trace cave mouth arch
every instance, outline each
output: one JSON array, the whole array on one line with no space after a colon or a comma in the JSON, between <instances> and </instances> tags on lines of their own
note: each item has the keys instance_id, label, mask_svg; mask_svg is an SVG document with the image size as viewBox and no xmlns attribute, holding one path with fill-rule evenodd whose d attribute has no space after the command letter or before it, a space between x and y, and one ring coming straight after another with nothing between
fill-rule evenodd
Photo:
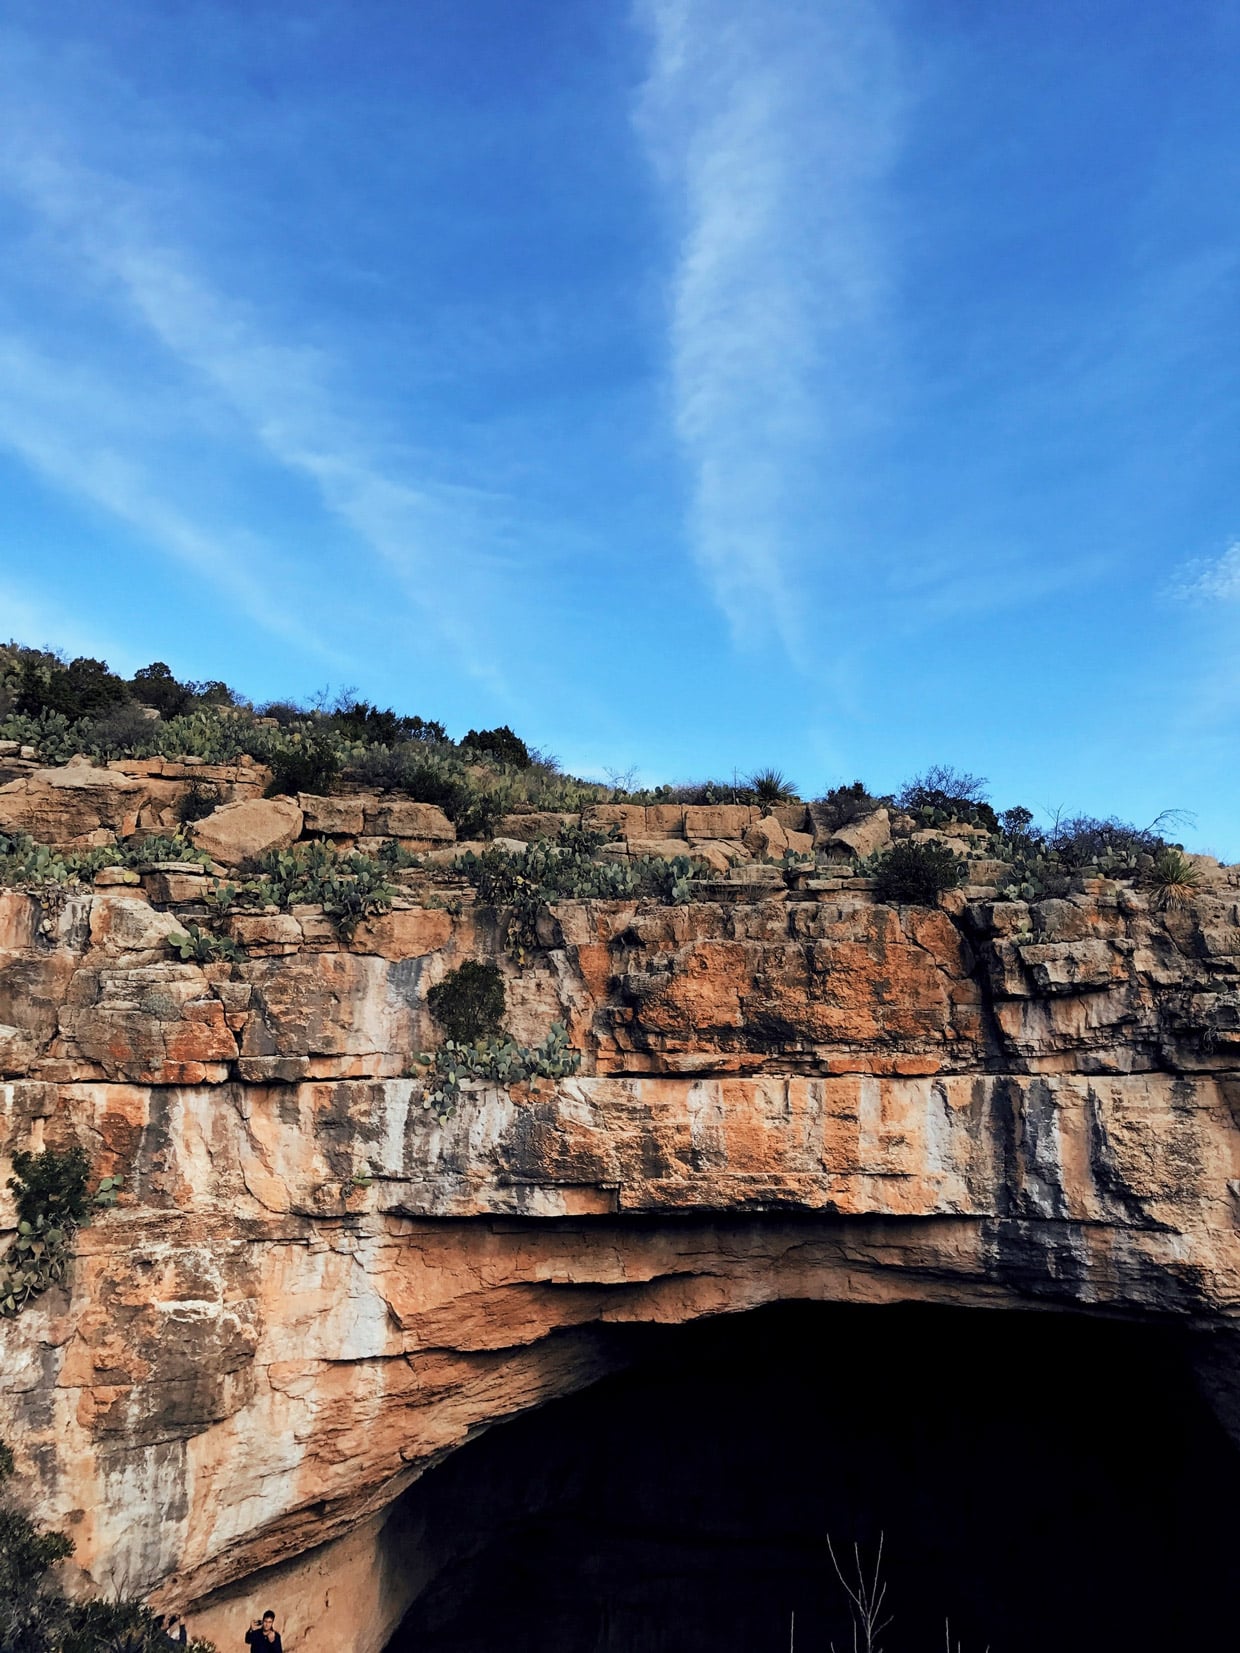
<instances>
[{"instance_id":1,"label":"cave mouth arch","mask_svg":"<svg viewBox=\"0 0 1240 1653\"><path fill-rule=\"evenodd\" d=\"M967 1653L1098 1653L1221 1644L1233 1634L1240 1576L1233 1538L1240 1455L1195 1389L1182 1335L1171 1330L1064 1313L790 1302L683 1327L627 1327L627 1369L486 1432L412 1487L392 1514L420 1592L388 1645L392 1653L786 1653L795 1610L797 1653L853 1646L824 1539L873 1551L881 1533L892 1623L883 1644L894 1651L944 1648L944 1618Z\"/></svg>"}]
</instances>

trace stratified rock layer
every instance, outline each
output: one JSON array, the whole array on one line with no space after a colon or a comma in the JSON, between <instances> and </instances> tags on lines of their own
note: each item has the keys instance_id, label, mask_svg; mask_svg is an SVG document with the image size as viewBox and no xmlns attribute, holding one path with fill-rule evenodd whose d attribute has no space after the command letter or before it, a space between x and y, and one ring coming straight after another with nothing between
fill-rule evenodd
<instances>
[{"instance_id":1,"label":"stratified rock layer","mask_svg":"<svg viewBox=\"0 0 1240 1653\"><path fill-rule=\"evenodd\" d=\"M193 905L200 874L167 869L44 907L30 895L0 892L0 1149L82 1142L98 1173L125 1176L124 1203L82 1232L70 1282L3 1326L2 1432L38 1490L38 1513L74 1535L79 1563L101 1584L118 1575L180 1604L206 1600L200 1627L230 1635L221 1604L258 1569L277 1566L290 1630L314 1647L316 1610L328 1586L369 1607L349 1624L350 1648L376 1647L416 1586L374 1585L385 1512L411 1480L486 1425L593 1381L617 1360L609 1325L685 1321L783 1299L1037 1304L1181 1321L1201 1334L1201 1368L1225 1422L1237 1416L1231 1334L1239 1308L1240 892L1221 880L1182 909L1154 913L1142 894L1098 880L1038 905L949 896L941 909L876 907L865 888L779 876L755 876L690 906L577 902L544 911L538 948L521 972L504 954L496 921L461 889L399 904L342 945L317 909L233 918L245 963L182 964L165 943ZM435 1041L425 992L457 963L487 956L504 965L513 1033L531 1044L562 1019L583 1059L578 1076L501 1091L473 1088L445 1126L424 1110L410 1055ZM364 805L305 799L306 823L444 837L429 817L378 821ZM754 834L754 823L713 812L699 834Z\"/></svg>"}]
</instances>

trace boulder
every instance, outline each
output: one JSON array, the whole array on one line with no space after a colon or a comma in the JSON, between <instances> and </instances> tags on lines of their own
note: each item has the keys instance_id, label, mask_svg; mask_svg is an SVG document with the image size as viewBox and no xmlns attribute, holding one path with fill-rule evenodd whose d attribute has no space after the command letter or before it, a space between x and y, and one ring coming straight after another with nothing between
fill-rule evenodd
<instances>
[{"instance_id":1,"label":"boulder","mask_svg":"<svg viewBox=\"0 0 1240 1653\"><path fill-rule=\"evenodd\" d=\"M384 802L368 803L365 812L365 835L418 841L428 845L456 841L456 829L441 809L434 805L403 799L394 799Z\"/></svg>"},{"instance_id":2,"label":"boulder","mask_svg":"<svg viewBox=\"0 0 1240 1653\"><path fill-rule=\"evenodd\" d=\"M305 831L327 835L357 837L364 832L364 800L356 797L339 797L299 794L297 801L303 813Z\"/></svg>"},{"instance_id":3,"label":"boulder","mask_svg":"<svg viewBox=\"0 0 1240 1653\"><path fill-rule=\"evenodd\" d=\"M646 810L642 805L622 804L597 804L585 806L582 816L582 825L589 830L605 832L614 826L623 838L646 836Z\"/></svg>"},{"instance_id":4,"label":"boulder","mask_svg":"<svg viewBox=\"0 0 1240 1653\"><path fill-rule=\"evenodd\" d=\"M165 948L169 935L184 932L184 924L171 913L155 911L142 893L127 890L115 892L105 890L92 899L90 913L90 943L93 948L100 948L111 954L129 952L149 952Z\"/></svg>"},{"instance_id":5,"label":"boulder","mask_svg":"<svg viewBox=\"0 0 1240 1653\"><path fill-rule=\"evenodd\" d=\"M548 811L505 814L498 821L496 831L498 836L530 842L540 838L555 840L563 827L579 825L580 819L578 814Z\"/></svg>"},{"instance_id":6,"label":"boulder","mask_svg":"<svg viewBox=\"0 0 1240 1653\"><path fill-rule=\"evenodd\" d=\"M645 830L641 836L664 839L685 837L686 807L677 803L645 806Z\"/></svg>"},{"instance_id":7,"label":"boulder","mask_svg":"<svg viewBox=\"0 0 1240 1653\"><path fill-rule=\"evenodd\" d=\"M635 856L671 860L689 854L689 844L683 838L636 838L628 840L628 848L631 854Z\"/></svg>"},{"instance_id":8,"label":"boulder","mask_svg":"<svg viewBox=\"0 0 1240 1653\"><path fill-rule=\"evenodd\" d=\"M714 871L726 875L730 870L734 862L748 858L747 854L737 844L708 839L695 839L688 844L688 852L694 860L703 862Z\"/></svg>"},{"instance_id":9,"label":"boulder","mask_svg":"<svg viewBox=\"0 0 1240 1653\"><path fill-rule=\"evenodd\" d=\"M245 800L221 806L190 828L190 836L197 847L206 851L214 861L229 867L239 867L256 860L269 851L287 848L299 838L303 827L303 811L289 798Z\"/></svg>"},{"instance_id":10,"label":"boulder","mask_svg":"<svg viewBox=\"0 0 1240 1653\"><path fill-rule=\"evenodd\" d=\"M688 806L685 810L684 833L689 838L740 840L748 827L758 819L759 811L752 805L707 805L703 806Z\"/></svg>"},{"instance_id":11,"label":"boulder","mask_svg":"<svg viewBox=\"0 0 1240 1653\"><path fill-rule=\"evenodd\" d=\"M40 769L0 787L0 830L26 832L40 842L62 845L103 828L127 836L137 829L139 811L150 790L148 782L115 773L78 756L62 767Z\"/></svg>"},{"instance_id":12,"label":"boulder","mask_svg":"<svg viewBox=\"0 0 1240 1653\"><path fill-rule=\"evenodd\" d=\"M851 855L863 859L890 846L892 842L888 810L882 808L847 825L830 832L826 839L826 846L829 851ZM815 844L820 847L820 835L815 832Z\"/></svg>"},{"instance_id":13,"label":"boulder","mask_svg":"<svg viewBox=\"0 0 1240 1653\"><path fill-rule=\"evenodd\" d=\"M766 815L745 830L743 841L746 847L755 855L779 859L788 851L788 833L775 815Z\"/></svg>"}]
</instances>

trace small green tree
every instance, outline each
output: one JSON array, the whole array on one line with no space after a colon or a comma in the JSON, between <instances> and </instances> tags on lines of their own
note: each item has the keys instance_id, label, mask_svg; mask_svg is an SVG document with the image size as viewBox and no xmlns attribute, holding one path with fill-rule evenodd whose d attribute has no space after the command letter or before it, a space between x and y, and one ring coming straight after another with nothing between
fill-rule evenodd
<instances>
[{"instance_id":1,"label":"small green tree","mask_svg":"<svg viewBox=\"0 0 1240 1653\"><path fill-rule=\"evenodd\" d=\"M8 1502L7 1485L16 1470L12 1450L0 1440L0 1647L7 1653L50 1653L62 1643L67 1627L67 1602L57 1593L44 1590L47 1571L74 1551L72 1540L59 1532L46 1532Z\"/></svg>"},{"instance_id":2,"label":"small green tree","mask_svg":"<svg viewBox=\"0 0 1240 1653\"><path fill-rule=\"evenodd\" d=\"M500 969L492 962L467 961L456 970L449 972L442 981L430 989L426 999L432 1015L450 1040L469 1043L500 1031L506 1007L505 987Z\"/></svg>"},{"instance_id":3,"label":"small green tree","mask_svg":"<svg viewBox=\"0 0 1240 1653\"><path fill-rule=\"evenodd\" d=\"M504 725L491 730L469 730L465 736L462 744L480 753L486 753L503 763L519 768L528 768L531 762L531 755L527 744L508 727Z\"/></svg>"},{"instance_id":4,"label":"small green tree","mask_svg":"<svg viewBox=\"0 0 1240 1653\"><path fill-rule=\"evenodd\" d=\"M957 887L964 881L967 869L964 861L941 843L906 840L896 844L879 862L875 876L875 897L879 902L933 906L944 891Z\"/></svg>"},{"instance_id":5,"label":"small green tree","mask_svg":"<svg viewBox=\"0 0 1240 1653\"><path fill-rule=\"evenodd\" d=\"M49 1578L52 1569L75 1551L72 1539L60 1532L46 1530L9 1501L7 1486L16 1470L11 1449L0 1440L0 1653L163 1653L170 1646L160 1618L143 1602L132 1597L108 1600L92 1597L69 1600ZM188 1644L187 1653L216 1653L212 1643L196 1638Z\"/></svg>"}]
</instances>

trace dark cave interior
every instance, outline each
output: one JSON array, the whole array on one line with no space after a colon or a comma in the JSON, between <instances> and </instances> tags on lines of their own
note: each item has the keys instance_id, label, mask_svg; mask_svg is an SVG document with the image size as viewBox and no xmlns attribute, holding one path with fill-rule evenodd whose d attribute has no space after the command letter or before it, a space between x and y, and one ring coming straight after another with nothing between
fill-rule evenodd
<instances>
[{"instance_id":1,"label":"dark cave interior","mask_svg":"<svg viewBox=\"0 0 1240 1653\"><path fill-rule=\"evenodd\" d=\"M1240 1456L1194 1387L1182 1333L1061 1313L912 1306L859 1307L795 1302L688 1326L623 1329L625 1371L485 1433L411 1488L396 1518L421 1544L429 1581L389 1645L389 1653L781 1653L843 1653L854 1646L845 1601L826 1552L828 1533L844 1561L857 1541L871 1562L881 1534L890 1625L880 1643L887 1653L942 1653L946 1620L965 1653L1128 1653L1230 1644L1235 1632L1240 1563L1233 1509L1240 1486Z\"/></svg>"}]
</instances>

